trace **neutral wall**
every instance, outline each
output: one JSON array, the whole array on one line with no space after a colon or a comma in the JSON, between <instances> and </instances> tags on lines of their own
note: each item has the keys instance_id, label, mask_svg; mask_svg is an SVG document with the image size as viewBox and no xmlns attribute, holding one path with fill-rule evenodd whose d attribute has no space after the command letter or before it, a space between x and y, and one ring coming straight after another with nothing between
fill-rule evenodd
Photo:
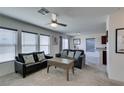
<instances>
[{"instance_id":1,"label":"neutral wall","mask_svg":"<svg viewBox=\"0 0 124 93\"><path fill-rule=\"evenodd\" d=\"M0 15L0 26L12 28L16 29L20 32L23 30L37 33L41 34L50 35L51 41L50 48L51 52L50 50L51 55L55 55L54 54L59 52L59 39L58 41L58 45L53 45L52 43L52 39L54 36L59 38L60 35L63 35L57 32L54 32L49 30L43 29L41 28L27 23L16 20L11 18ZM0 64L0 76L10 73L14 72L14 66L13 62L8 62L10 63L4 63ZM19 47L18 51L20 52L21 51Z\"/></svg>"},{"instance_id":2,"label":"neutral wall","mask_svg":"<svg viewBox=\"0 0 124 93\"><path fill-rule=\"evenodd\" d=\"M115 13L110 16L109 17L107 21L108 37L108 43L107 48L108 52L107 56L108 54L108 63L107 67L108 73L109 78L112 79L120 81L124 81L124 72L123 74L124 68L124 54L121 54L115 53L115 29L118 28L124 28L124 19L123 21L124 17L124 10L119 10L119 11Z\"/></svg>"},{"instance_id":3,"label":"neutral wall","mask_svg":"<svg viewBox=\"0 0 124 93\"><path fill-rule=\"evenodd\" d=\"M6 63L1 63L0 66L0 76L1 76L14 72L14 62L8 62Z\"/></svg>"}]
</instances>

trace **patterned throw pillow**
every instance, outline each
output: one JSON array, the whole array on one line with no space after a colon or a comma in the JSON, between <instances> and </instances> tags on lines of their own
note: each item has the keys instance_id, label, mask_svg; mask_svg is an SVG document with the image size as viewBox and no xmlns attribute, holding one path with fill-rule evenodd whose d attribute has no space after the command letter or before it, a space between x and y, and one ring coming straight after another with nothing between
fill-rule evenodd
<instances>
[{"instance_id":1,"label":"patterned throw pillow","mask_svg":"<svg viewBox=\"0 0 124 93\"><path fill-rule=\"evenodd\" d=\"M61 56L62 57L67 57L67 51L62 51Z\"/></svg>"},{"instance_id":2,"label":"patterned throw pillow","mask_svg":"<svg viewBox=\"0 0 124 93\"><path fill-rule=\"evenodd\" d=\"M27 64L34 63L35 62L33 56L34 55L23 55L23 57L26 65Z\"/></svg>"},{"instance_id":3,"label":"patterned throw pillow","mask_svg":"<svg viewBox=\"0 0 124 93\"><path fill-rule=\"evenodd\" d=\"M76 51L74 58L77 59L80 57L81 53L80 51Z\"/></svg>"},{"instance_id":4,"label":"patterned throw pillow","mask_svg":"<svg viewBox=\"0 0 124 93\"><path fill-rule=\"evenodd\" d=\"M68 56L68 57L73 58L74 56L74 52L69 51Z\"/></svg>"},{"instance_id":5,"label":"patterned throw pillow","mask_svg":"<svg viewBox=\"0 0 124 93\"><path fill-rule=\"evenodd\" d=\"M41 61L45 59L44 53L39 53L41 54L37 54L39 61Z\"/></svg>"}]
</instances>

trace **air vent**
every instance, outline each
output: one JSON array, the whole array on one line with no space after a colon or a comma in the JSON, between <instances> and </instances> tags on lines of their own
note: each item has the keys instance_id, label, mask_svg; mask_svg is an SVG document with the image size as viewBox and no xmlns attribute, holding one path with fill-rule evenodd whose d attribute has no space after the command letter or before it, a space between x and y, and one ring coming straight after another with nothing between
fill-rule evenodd
<instances>
[{"instance_id":1,"label":"air vent","mask_svg":"<svg viewBox=\"0 0 124 93\"><path fill-rule=\"evenodd\" d=\"M42 14L43 15L47 15L50 11L45 8L41 8L38 12Z\"/></svg>"}]
</instances>

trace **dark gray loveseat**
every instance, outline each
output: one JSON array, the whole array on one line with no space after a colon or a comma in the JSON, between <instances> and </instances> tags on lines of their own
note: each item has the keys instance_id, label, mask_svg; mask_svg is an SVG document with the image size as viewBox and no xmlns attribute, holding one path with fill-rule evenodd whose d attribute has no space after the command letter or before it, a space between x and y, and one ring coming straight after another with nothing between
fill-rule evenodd
<instances>
[{"instance_id":1,"label":"dark gray loveseat","mask_svg":"<svg viewBox=\"0 0 124 93\"><path fill-rule=\"evenodd\" d=\"M76 67L81 69L84 65L85 67L85 57L84 50L74 50L68 49L64 49L62 52L55 55L57 57L65 58L70 59L74 59L75 60L74 65Z\"/></svg>"},{"instance_id":2,"label":"dark gray loveseat","mask_svg":"<svg viewBox=\"0 0 124 93\"><path fill-rule=\"evenodd\" d=\"M31 73L40 69L46 68L47 66L47 59L53 58L50 56L48 56L43 53L45 52L32 52L34 53L29 53L17 54L19 55L15 57L16 61L15 62L15 71L16 73L20 73L23 77L24 78L27 74ZM24 58L24 56L33 56L33 58L35 62L30 63L26 64ZM45 58L43 60L39 60L38 55L39 54L43 54Z\"/></svg>"}]
</instances>

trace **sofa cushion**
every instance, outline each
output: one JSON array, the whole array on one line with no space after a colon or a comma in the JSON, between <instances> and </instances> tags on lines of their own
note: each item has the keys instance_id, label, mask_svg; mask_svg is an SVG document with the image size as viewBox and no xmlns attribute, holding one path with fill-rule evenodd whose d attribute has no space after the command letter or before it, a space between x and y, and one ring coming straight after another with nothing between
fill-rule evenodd
<instances>
[{"instance_id":1,"label":"sofa cushion","mask_svg":"<svg viewBox=\"0 0 124 93\"><path fill-rule=\"evenodd\" d=\"M34 66L36 64L34 63L30 63L25 65L27 67Z\"/></svg>"},{"instance_id":2,"label":"sofa cushion","mask_svg":"<svg viewBox=\"0 0 124 93\"><path fill-rule=\"evenodd\" d=\"M26 65L27 64L34 63L35 62L33 56L34 55L23 55L23 57Z\"/></svg>"},{"instance_id":3,"label":"sofa cushion","mask_svg":"<svg viewBox=\"0 0 124 93\"><path fill-rule=\"evenodd\" d=\"M32 66L39 65L47 61L46 59L43 60L38 62L26 64L26 67L31 67Z\"/></svg>"},{"instance_id":4,"label":"sofa cushion","mask_svg":"<svg viewBox=\"0 0 124 93\"><path fill-rule=\"evenodd\" d=\"M44 60L40 61L41 63L46 62L47 62L47 59L42 59Z\"/></svg>"},{"instance_id":5,"label":"sofa cushion","mask_svg":"<svg viewBox=\"0 0 124 93\"><path fill-rule=\"evenodd\" d=\"M67 51L62 51L61 53L61 57L67 57Z\"/></svg>"},{"instance_id":6,"label":"sofa cushion","mask_svg":"<svg viewBox=\"0 0 124 93\"><path fill-rule=\"evenodd\" d=\"M68 53L68 57L73 58L74 56L74 52L73 51L69 51Z\"/></svg>"},{"instance_id":7,"label":"sofa cushion","mask_svg":"<svg viewBox=\"0 0 124 93\"><path fill-rule=\"evenodd\" d=\"M44 53L39 53L38 55L37 53L38 60L41 61L45 59Z\"/></svg>"},{"instance_id":8,"label":"sofa cushion","mask_svg":"<svg viewBox=\"0 0 124 93\"><path fill-rule=\"evenodd\" d=\"M77 59L79 58L82 52L80 51L76 51L74 58Z\"/></svg>"}]
</instances>

